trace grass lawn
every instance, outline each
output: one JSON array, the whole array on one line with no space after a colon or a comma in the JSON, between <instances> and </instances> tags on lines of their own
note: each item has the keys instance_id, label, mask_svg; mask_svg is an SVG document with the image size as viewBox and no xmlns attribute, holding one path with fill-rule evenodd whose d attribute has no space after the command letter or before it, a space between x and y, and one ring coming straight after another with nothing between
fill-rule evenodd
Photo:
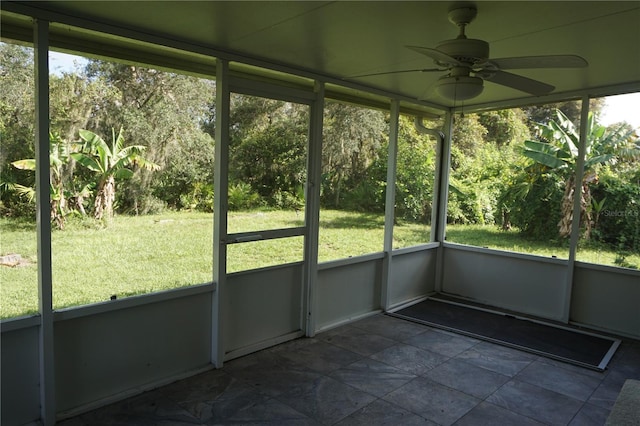
<instances>
[{"instance_id":1,"label":"grass lawn","mask_svg":"<svg viewBox=\"0 0 640 426\"><path fill-rule=\"evenodd\" d=\"M118 216L106 227L99 227L92 221L69 221L66 230L52 232L53 295L55 309L109 300L112 295L123 297L208 282L212 279L213 239L213 219L211 214L186 212L169 212L159 215L131 217ZM18 252L26 262L25 266L10 267L0 266L0 318L13 317L37 312L37 296L36 237L34 224L2 218L0 222L0 255ZM321 211L319 262L383 251L384 218L380 215L327 211ZM447 233L448 241L506 250L567 258L568 250L566 243L547 243L523 240L515 231L506 232L487 226L457 226L449 226ZM303 240L300 236L283 239L228 245L228 270L232 272L301 260L303 255ZM231 212L228 219L230 232L241 232L258 229L274 229L302 225L303 215L292 211L269 212ZM429 241L429 226L411 223L397 225L394 230L394 248L411 246ZM615 253L592 249L579 251L577 259L596 263L613 264ZM626 258L630 264L640 265L640 254Z\"/></svg>"}]
</instances>

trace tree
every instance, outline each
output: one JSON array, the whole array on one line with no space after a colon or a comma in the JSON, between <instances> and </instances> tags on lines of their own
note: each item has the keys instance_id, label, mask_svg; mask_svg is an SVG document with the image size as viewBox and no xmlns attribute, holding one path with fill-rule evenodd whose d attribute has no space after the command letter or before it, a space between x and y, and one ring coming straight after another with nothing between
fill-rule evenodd
<instances>
[{"instance_id":1,"label":"tree","mask_svg":"<svg viewBox=\"0 0 640 426\"><path fill-rule=\"evenodd\" d=\"M171 166L175 156L181 156L181 166L193 169L200 169L201 158L188 154L182 157L183 152L194 152L193 143L209 143L212 147L205 147L208 157L212 156L213 139L207 135L207 128L214 105L215 86L213 81L186 75L133 65L102 61L90 60L85 71L87 78L110 88L107 96L93 100L97 106L96 119L91 121L91 127L84 127L98 134L108 134L112 128L124 127L127 131L127 138L146 147L145 158L157 165L164 171L177 170ZM132 177L120 183L117 195L120 210L143 214L152 211L165 204L175 204L175 197L163 198L174 190L165 186L171 184L171 178L168 173L152 173L144 168L136 168ZM208 175L199 174L196 181L187 182L186 187L190 188L212 184ZM191 163L191 158L198 163Z\"/></svg>"},{"instance_id":2,"label":"tree","mask_svg":"<svg viewBox=\"0 0 640 426\"><path fill-rule=\"evenodd\" d=\"M110 147L99 135L87 130L80 130L80 137L85 142L81 152L70 154L77 162L97 174L96 191L94 205L94 217L101 220L105 215L110 219L113 215L113 207L116 191L116 178L126 179L133 177L133 171L127 167L133 164L148 170L158 170L159 166L145 159L142 154L147 147L139 145L124 146L123 128L120 128L118 135L114 134L116 129L112 129L112 142Z\"/></svg>"},{"instance_id":3,"label":"tree","mask_svg":"<svg viewBox=\"0 0 640 426\"><path fill-rule=\"evenodd\" d=\"M378 111L337 102L327 102L325 110L322 159L323 188L323 199L335 207L339 207L344 194L357 187L366 179L366 171L378 157L381 149L385 146L384 141L389 138L385 134L388 130L388 125L385 121L385 114Z\"/></svg>"},{"instance_id":4,"label":"tree","mask_svg":"<svg viewBox=\"0 0 640 426\"><path fill-rule=\"evenodd\" d=\"M15 188L33 188L35 177L33 173L23 173L11 166L12 162L23 159L35 157L34 136L34 79L33 50L27 47L0 42L0 198L0 206L3 215L22 215L34 218L33 204L24 202L24 198Z\"/></svg>"},{"instance_id":5,"label":"tree","mask_svg":"<svg viewBox=\"0 0 640 426\"><path fill-rule=\"evenodd\" d=\"M562 213L559 225L559 232L562 237L568 237L571 233L571 227L573 216L573 198L578 186L575 180L579 141L579 135L575 125L558 109L555 120L551 120L546 124L539 124L537 128L539 132L539 140L525 140L523 154L543 167L543 171L550 170L565 178L565 186L561 209ZM640 147L637 136L630 127L622 124L614 128L607 128L596 123L592 112L588 116L585 158L582 182L580 184L581 210L580 221L584 228L585 238L589 238L591 229L591 209L592 203L590 185L598 181L598 170L601 165L614 164L623 159L635 159L640 158Z\"/></svg>"}]
</instances>

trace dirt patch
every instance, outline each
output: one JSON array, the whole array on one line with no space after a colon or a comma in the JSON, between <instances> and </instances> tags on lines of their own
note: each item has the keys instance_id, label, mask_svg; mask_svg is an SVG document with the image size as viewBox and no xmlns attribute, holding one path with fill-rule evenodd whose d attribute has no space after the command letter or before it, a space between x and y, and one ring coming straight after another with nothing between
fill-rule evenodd
<instances>
[{"instance_id":1,"label":"dirt patch","mask_svg":"<svg viewBox=\"0 0 640 426\"><path fill-rule=\"evenodd\" d=\"M0 256L0 266L13 267L21 267L28 266L33 263L27 259L23 258L20 254L16 254L12 253L13 254L8 254Z\"/></svg>"}]
</instances>

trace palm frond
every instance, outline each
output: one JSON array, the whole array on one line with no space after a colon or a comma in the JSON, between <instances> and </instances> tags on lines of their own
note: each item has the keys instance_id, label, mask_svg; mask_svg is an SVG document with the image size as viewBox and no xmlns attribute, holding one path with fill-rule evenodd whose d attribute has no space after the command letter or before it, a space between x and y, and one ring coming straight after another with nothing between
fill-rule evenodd
<instances>
[{"instance_id":1,"label":"palm frond","mask_svg":"<svg viewBox=\"0 0 640 426\"><path fill-rule=\"evenodd\" d=\"M22 160L18 160L11 163L15 168L22 170L26 170L35 171L36 167L36 160L34 159L24 159Z\"/></svg>"}]
</instances>

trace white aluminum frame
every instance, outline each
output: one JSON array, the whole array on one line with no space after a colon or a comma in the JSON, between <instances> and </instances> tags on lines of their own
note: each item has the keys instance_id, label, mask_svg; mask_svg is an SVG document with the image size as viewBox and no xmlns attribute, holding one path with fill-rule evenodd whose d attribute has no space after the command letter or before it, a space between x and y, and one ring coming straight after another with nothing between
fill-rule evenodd
<instances>
[{"instance_id":1,"label":"white aluminum frame","mask_svg":"<svg viewBox=\"0 0 640 426\"><path fill-rule=\"evenodd\" d=\"M54 355L52 279L51 232L50 209L50 184L49 165L50 161L49 134L49 67L48 60L49 40L48 36L49 22L45 20L37 19L34 26L35 98L36 142L35 146L36 162L37 247L40 324L40 373L41 415L42 421L45 426L54 425L56 409L55 398Z\"/></svg>"}]
</instances>

